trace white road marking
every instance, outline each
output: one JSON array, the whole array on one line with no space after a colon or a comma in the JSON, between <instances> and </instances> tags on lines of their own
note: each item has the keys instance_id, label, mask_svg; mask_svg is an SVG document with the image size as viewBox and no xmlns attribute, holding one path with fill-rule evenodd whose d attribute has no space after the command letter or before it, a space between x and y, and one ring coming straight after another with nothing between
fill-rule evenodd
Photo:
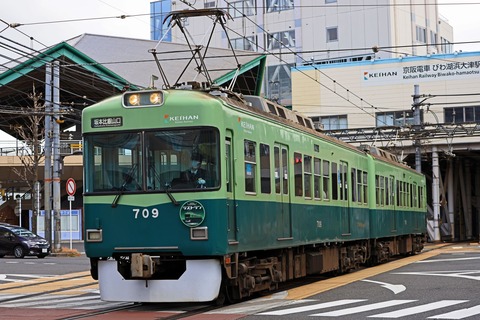
<instances>
[{"instance_id":1,"label":"white road marking","mask_svg":"<svg viewBox=\"0 0 480 320\"><path fill-rule=\"evenodd\" d=\"M375 310L388 307L414 302L419 300L389 300L391 301L380 302L361 306L355 307L334 311L323 313L309 315L312 316L328 316L335 317L347 315L354 314L367 311Z\"/></svg>"},{"instance_id":2,"label":"white road marking","mask_svg":"<svg viewBox=\"0 0 480 320\"><path fill-rule=\"evenodd\" d=\"M401 272L393 273L391 274L409 275L413 275L434 276L445 277L462 278L472 280L480 281L480 270L465 270L453 271L449 270L451 271L446 271L418 272ZM479 276L471 276L471 274L479 274Z\"/></svg>"},{"instance_id":3,"label":"white road marking","mask_svg":"<svg viewBox=\"0 0 480 320\"><path fill-rule=\"evenodd\" d=\"M468 300L443 300L414 307L399 310L391 312L369 316L369 318L398 318L407 316L428 311L434 310L451 306L462 303L468 302Z\"/></svg>"},{"instance_id":4,"label":"white road marking","mask_svg":"<svg viewBox=\"0 0 480 320\"><path fill-rule=\"evenodd\" d=\"M382 282L364 279L360 281L368 282L372 283L379 284L383 287L390 290L395 294L397 294L406 290L406 287L403 285L396 285Z\"/></svg>"},{"instance_id":5,"label":"white road marking","mask_svg":"<svg viewBox=\"0 0 480 320\"><path fill-rule=\"evenodd\" d=\"M415 263L427 263L446 262L451 262L467 260L479 260L480 258L480 257L468 257L466 258L461 258L443 259L438 259L426 260L422 260L414 262Z\"/></svg>"},{"instance_id":6,"label":"white road marking","mask_svg":"<svg viewBox=\"0 0 480 320\"><path fill-rule=\"evenodd\" d=\"M462 319L470 317L475 315L479 315L480 313L480 306L476 306L474 307L461 309L447 313L435 316L430 317L427 319Z\"/></svg>"},{"instance_id":7,"label":"white road marking","mask_svg":"<svg viewBox=\"0 0 480 320\"><path fill-rule=\"evenodd\" d=\"M323 303L312 305L306 306L287 309L268 312L263 312L256 315L284 315L303 312L321 309L338 306L354 303L359 302L366 301L368 300L362 299L343 299L345 300L341 300Z\"/></svg>"}]
</instances>

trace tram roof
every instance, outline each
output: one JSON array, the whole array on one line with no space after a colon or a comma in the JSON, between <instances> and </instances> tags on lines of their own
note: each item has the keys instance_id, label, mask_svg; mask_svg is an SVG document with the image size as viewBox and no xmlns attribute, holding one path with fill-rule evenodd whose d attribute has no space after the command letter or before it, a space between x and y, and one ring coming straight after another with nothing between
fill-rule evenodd
<instances>
[{"instance_id":1,"label":"tram roof","mask_svg":"<svg viewBox=\"0 0 480 320\"><path fill-rule=\"evenodd\" d=\"M150 50L155 48L166 77L170 83L192 81L204 81L196 71L196 64L192 62L186 69L185 65L192 56L187 45L139 39L90 34L83 34L48 48L19 63L0 75L0 105L3 112L0 112L0 129L15 137L20 138L14 126L28 125L26 118L34 104L28 96L33 90L33 85L37 93L45 94L45 83L46 65L54 61L60 61L60 97L61 107L69 107L68 112L63 114L62 130L81 123L81 110L86 107L125 90L149 87L153 76L159 78L155 82L155 86L162 87L160 72ZM244 94L259 95L262 85L266 56L257 53L240 51L236 54L241 68L233 90ZM208 48L208 56L204 62L214 83L227 86L235 76L234 70L238 67L230 49ZM182 78L177 78L184 71Z\"/></svg>"}]
</instances>

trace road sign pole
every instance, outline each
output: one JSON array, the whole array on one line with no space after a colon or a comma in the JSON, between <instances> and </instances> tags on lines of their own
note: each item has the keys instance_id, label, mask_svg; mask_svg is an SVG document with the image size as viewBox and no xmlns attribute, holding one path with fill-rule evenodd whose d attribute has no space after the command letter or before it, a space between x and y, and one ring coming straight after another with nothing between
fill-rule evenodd
<instances>
[{"instance_id":1,"label":"road sign pole","mask_svg":"<svg viewBox=\"0 0 480 320\"><path fill-rule=\"evenodd\" d=\"M70 177L67 181L66 186L66 190L68 195L69 207L69 220L70 240L70 250L72 250L72 242L73 238L72 225L72 201L74 201L74 195L76 191L76 184L74 179Z\"/></svg>"},{"instance_id":2,"label":"road sign pole","mask_svg":"<svg viewBox=\"0 0 480 320\"><path fill-rule=\"evenodd\" d=\"M69 222L70 234L70 250L72 250L72 201L69 201L69 220L70 224Z\"/></svg>"}]
</instances>

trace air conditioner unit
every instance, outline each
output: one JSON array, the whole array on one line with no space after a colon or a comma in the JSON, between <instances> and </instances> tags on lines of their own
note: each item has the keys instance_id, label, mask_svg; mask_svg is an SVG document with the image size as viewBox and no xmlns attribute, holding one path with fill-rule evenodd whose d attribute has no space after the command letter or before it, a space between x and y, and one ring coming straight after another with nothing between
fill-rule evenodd
<instances>
[{"instance_id":1,"label":"air conditioner unit","mask_svg":"<svg viewBox=\"0 0 480 320\"><path fill-rule=\"evenodd\" d=\"M314 128L317 130L324 130L324 124L323 124L319 122L314 122L313 125L314 123Z\"/></svg>"}]
</instances>

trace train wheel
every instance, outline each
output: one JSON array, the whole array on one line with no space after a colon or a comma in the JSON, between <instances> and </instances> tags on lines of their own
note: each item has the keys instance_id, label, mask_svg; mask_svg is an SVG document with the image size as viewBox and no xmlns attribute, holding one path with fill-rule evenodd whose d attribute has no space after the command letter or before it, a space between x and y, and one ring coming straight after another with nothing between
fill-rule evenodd
<instances>
[{"instance_id":1,"label":"train wheel","mask_svg":"<svg viewBox=\"0 0 480 320\"><path fill-rule=\"evenodd\" d=\"M214 301L214 305L217 306L223 306L225 303L227 299L226 298L226 293L225 295L224 290L221 290L218 296Z\"/></svg>"}]
</instances>

